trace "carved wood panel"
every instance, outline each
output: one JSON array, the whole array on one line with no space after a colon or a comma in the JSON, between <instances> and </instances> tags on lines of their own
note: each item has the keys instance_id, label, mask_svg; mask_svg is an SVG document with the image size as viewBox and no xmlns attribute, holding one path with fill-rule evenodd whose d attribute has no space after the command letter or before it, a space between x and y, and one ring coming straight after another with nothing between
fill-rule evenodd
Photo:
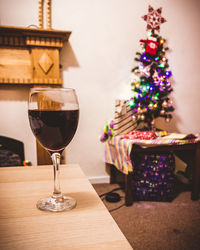
<instances>
[{"instance_id":1,"label":"carved wood panel","mask_svg":"<svg viewBox=\"0 0 200 250\"><path fill-rule=\"evenodd\" d=\"M50 29L38 29L24 28L4 26L0 26L0 84L34 84L62 85L62 80L59 75L59 65L60 59L59 57L60 51L63 46L64 42L68 40L71 33L70 31L61 31Z\"/></svg>"}]
</instances>

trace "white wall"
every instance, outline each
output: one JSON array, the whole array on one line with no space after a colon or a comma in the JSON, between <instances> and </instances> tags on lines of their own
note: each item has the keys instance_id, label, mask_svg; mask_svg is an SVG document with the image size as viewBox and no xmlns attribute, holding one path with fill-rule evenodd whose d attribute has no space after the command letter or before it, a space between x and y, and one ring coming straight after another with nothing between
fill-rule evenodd
<instances>
[{"instance_id":1,"label":"white wall","mask_svg":"<svg viewBox=\"0 0 200 250\"><path fill-rule=\"evenodd\" d=\"M115 98L130 97L131 89L128 79L132 68L136 65L134 59L136 51L140 51L139 39L146 37L146 23L140 17L147 13L149 2L154 8L163 7L163 15L168 21L161 25L161 35L168 40L168 44L171 50L167 55L173 75L173 96L175 108L174 117L170 124L159 122L159 125L164 126L171 131L186 133L190 132L195 133L200 132L200 118L199 109L200 97L199 64L200 52L199 48L200 40L199 28L200 18L199 13L200 9L199 0L154 0L150 1L142 0L67 0L52 0L52 25L54 29L65 30L71 30L72 34L68 42L61 51L61 62L63 66L63 72L64 86L76 88L80 104L80 120L78 130L66 153L67 162L79 163L87 176L98 176L105 175L104 158L104 144L99 142L99 137L103 131L104 124L113 118ZM28 87L13 87L0 85L0 134L24 141L25 145L25 158L36 164L35 140L29 128L27 116L27 105ZM0 24L5 25L26 27L32 24L38 25L37 16L37 0L0 0Z\"/></svg>"}]
</instances>

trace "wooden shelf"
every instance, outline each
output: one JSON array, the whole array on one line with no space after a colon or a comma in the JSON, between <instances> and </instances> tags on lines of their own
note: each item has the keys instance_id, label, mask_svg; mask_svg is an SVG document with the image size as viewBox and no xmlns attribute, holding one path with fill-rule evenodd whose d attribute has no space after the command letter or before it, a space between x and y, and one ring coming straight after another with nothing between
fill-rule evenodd
<instances>
[{"instance_id":1,"label":"wooden shelf","mask_svg":"<svg viewBox=\"0 0 200 250\"><path fill-rule=\"evenodd\" d=\"M41 29L25 28L6 26L0 26L0 84L21 84L48 85L62 85L62 80L59 75L59 60L60 62L59 54L65 42L67 42L71 34L71 31L65 31L49 29Z\"/></svg>"}]
</instances>

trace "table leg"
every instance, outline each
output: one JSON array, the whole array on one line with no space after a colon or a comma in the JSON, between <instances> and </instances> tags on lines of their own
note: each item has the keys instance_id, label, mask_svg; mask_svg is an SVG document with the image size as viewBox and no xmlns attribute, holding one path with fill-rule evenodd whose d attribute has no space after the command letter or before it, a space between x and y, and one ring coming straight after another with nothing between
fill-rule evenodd
<instances>
[{"instance_id":1,"label":"table leg","mask_svg":"<svg viewBox=\"0 0 200 250\"><path fill-rule=\"evenodd\" d=\"M127 206L131 206L133 203L133 195L132 186L133 182L132 184L133 177L132 173L128 173L128 175L125 175L125 205Z\"/></svg>"},{"instance_id":2,"label":"table leg","mask_svg":"<svg viewBox=\"0 0 200 250\"><path fill-rule=\"evenodd\" d=\"M116 173L117 171L115 166L110 164L109 163L110 171L110 184L115 184L116 182Z\"/></svg>"},{"instance_id":3,"label":"table leg","mask_svg":"<svg viewBox=\"0 0 200 250\"><path fill-rule=\"evenodd\" d=\"M196 148L195 155L195 160L194 165L192 169L192 188L191 199L194 200L198 200L200 192L200 144L198 144Z\"/></svg>"}]
</instances>

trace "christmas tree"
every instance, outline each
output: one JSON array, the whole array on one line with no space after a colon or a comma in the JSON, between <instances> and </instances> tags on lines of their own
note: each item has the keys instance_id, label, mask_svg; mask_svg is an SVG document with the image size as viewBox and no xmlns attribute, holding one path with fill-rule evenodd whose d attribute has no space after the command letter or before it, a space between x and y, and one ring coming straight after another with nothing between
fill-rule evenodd
<instances>
[{"instance_id":1,"label":"christmas tree","mask_svg":"<svg viewBox=\"0 0 200 250\"><path fill-rule=\"evenodd\" d=\"M133 97L129 100L129 104L133 111L133 119L136 121L137 125L142 125L143 128L151 130L154 126L155 118L162 117L168 122L172 117L171 113L174 109L172 105L172 101L170 100L169 95L173 90L170 83L169 78L171 77L172 73L169 69L168 60L166 54L168 48L166 45L166 40L159 35L160 28L160 24L166 21L161 15L162 11L162 8L155 10L150 6L149 8L148 14L142 17L147 23L147 27L148 35L147 39L141 39L140 41L142 49L142 52L136 52L137 57L135 59L139 65L132 69L134 76L132 83L132 89L134 93Z\"/></svg>"}]
</instances>

